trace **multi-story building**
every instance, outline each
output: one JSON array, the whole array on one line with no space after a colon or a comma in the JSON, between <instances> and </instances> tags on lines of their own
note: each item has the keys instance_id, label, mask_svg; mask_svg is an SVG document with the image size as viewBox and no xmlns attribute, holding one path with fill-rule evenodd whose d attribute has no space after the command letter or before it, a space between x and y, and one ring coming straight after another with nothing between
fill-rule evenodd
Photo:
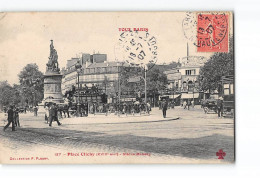
<instances>
[{"instance_id":1,"label":"multi-story building","mask_svg":"<svg viewBox=\"0 0 260 179\"><path fill-rule=\"evenodd\" d=\"M98 88L103 90L104 93L109 94L116 91L113 89L116 88L115 83L119 78L119 74L121 70L126 64L119 62L111 62L107 61L107 54L94 54L92 55L83 53L80 58L73 58L67 61L67 66L62 71L63 76L62 83L62 93L64 94L68 91L72 89L73 85L77 90L78 84L78 74L77 70L75 66L79 61L81 65L81 71L79 74L79 86L81 90L87 87L90 88L94 85L99 87Z\"/></svg>"},{"instance_id":2,"label":"multi-story building","mask_svg":"<svg viewBox=\"0 0 260 179\"><path fill-rule=\"evenodd\" d=\"M206 62L206 58L202 57L190 56L188 57L183 57L181 61L181 65L180 65L173 69L164 72L167 76L168 81L169 85L168 86L168 90L172 93L171 97L177 100L178 97L181 104L184 100L194 100L195 103L198 103L201 97L200 93L199 78L200 69L204 64Z\"/></svg>"}]
</instances>

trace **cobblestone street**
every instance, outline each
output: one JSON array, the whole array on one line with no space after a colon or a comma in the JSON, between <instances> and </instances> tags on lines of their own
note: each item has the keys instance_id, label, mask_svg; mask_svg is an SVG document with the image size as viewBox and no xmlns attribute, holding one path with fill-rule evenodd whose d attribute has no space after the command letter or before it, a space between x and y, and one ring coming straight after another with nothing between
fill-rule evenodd
<instances>
[{"instance_id":1,"label":"cobblestone street","mask_svg":"<svg viewBox=\"0 0 260 179\"><path fill-rule=\"evenodd\" d=\"M45 123L43 115L34 118L33 113L21 114L20 119L21 126L13 133L9 127L5 133L2 129L0 133L3 146L3 150L8 150L13 149L12 156L5 156L3 151L1 154L6 161L10 160L10 157L14 157L13 163L27 163L16 158L18 157L33 157L36 163L43 163L47 160L54 163L62 163L62 161L66 161L70 163L100 163L99 160L102 156L102 163L114 163L113 161L117 156L117 162L126 160L131 163L194 163L199 161L202 163L222 163L234 161L234 119L228 118L218 118L216 113L205 114L199 105L187 111L180 107L167 110L167 118L162 118L162 112L157 108L153 109L150 116L118 116L111 114L107 116L103 115L89 115L89 117L61 119L62 125L58 126L55 122L51 128ZM215 153L222 149L226 154L223 160L219 160ZM2 112L1 117L1 127L6 123L6 117Z\"/></svg>"}]
</instances>

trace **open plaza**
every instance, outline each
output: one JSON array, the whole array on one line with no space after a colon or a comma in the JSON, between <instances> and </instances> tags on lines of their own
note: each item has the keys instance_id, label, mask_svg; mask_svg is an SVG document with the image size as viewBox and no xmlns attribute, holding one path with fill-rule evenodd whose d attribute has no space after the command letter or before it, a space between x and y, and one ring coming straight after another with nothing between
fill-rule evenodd
<instances>
[{"instance_id":1,"label":"open plaza","mask_svg":"<svg viewBox=\"0 0 260 179\"><path fill-rule=\"evenodd\" d=\"M53 159L58 163L64 160L71 163L110 163L127 160L131 163L198 163L228 163L234 161L234 118L218 118L215 112L206 114L200 105L188 110L178 106L173 109L168 109L166 118L162 118L162 111L157 108L153 108L149 116L146 114L132 116L109 114L111 115L99 114L95 115L90 113L88 117L78 117L64 118L60 119L61 127L54 123L51 129L44 119L44 114L39 114L36 118L33 113L21 114L20 119L21 127L14 132L9 129L6 132L0 131L2 143L8 143L8 145L2 146L5 151L12 151L9 149L15 149L11 156L14 157L36 157L47 158L50 160L42 160L43 163ZM222 148L226 154L223 160L219 160L216 154ZM6 117L1 112L1 125L7 124ZM80 153L79 157L66 154L69 153ZM94 153L88 156L81 156L81 153ZM38 156L39 151L45 151L42 156ZM66 156L59 160L59 155ZM23 162L34 162L32 160L21 161ZM16 163L22 162L19 160L15 160Z\"/></svg>"}]
</instances>

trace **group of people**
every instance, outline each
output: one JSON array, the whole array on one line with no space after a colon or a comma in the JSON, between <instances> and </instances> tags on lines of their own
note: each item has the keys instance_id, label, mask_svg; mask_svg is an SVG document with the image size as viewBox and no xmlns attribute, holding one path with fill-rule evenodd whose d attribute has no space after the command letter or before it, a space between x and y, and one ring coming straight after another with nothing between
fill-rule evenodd
<instances>
[{"instance_id":1,"label":"group of people","mask_svg":"<svg viewBox=\"0 0 260 179\"><path fill-rule=\"evenodd\" d=\"M12 131L15 131L15 127L20 127L19 114L19 108L12 105L10 105L9 109L7 111L8 116L7 120L8 122L6 126L5 126L3 130L5 131L10 125L11 123L12 125Z\"/></svg>"},{"instance_id":2,"label":"group of people","mask_svg":"<svg viewBox=\"0 0 260 179\"><path fill-rule=\"evenodd\" d=\"M182 104L184 109L188 109L189 111L190 107L191 105L194 109L194 101L193 100L189 101L191 100L184 100L183 104Z\"/></svg>"},{"instance_id":3,"label":"group of people","mask_svg":"<svg viewBox=\"0 0 260 179\"><path fill-rule=\"evenodd\" d=\"M149 102L145 104L144 102L139 103L131 102L124 102L120 103L115 103L111 104L105 103L91 103L81 104L79 107L79 112L81 117L84 116L88 116L88 113L94 114L94 115L98 113L104 113L107 115L111 113L120 114L124 114L126 115L131 114L133 115L139 113L141 114L142 112L147 113L149 114L151 110L151 106L150 106ZM74 106L76 107L70 107L72 113L77 111L78 106Z\"/></svg>"},{"instance_id":4,"label":"group of people","mask_svg":"<svg viewBox=\"0 0 260 179\"><path fill-rule=\"evenodd\" d=\"M112 104L106 103L81 103L80 105L74 104L76 105L58 105L57 107L58 113L60 118L67 117L65 116L70 117L70 115L78 115L81 117L85 116L86 118L90 112L90 114L104 113L107 115L111 113L128 115L129 114L133 115L137 114L146 113L150 114L151 108L151 106L149 102L146 103L142 102L122 102L120 103L110 103Z\"/></svg>"},{"instance_id":5,"label":"group of people","mask_svg":"<svg viewBox=\"0 0 260 179\"><path fill-rule=\"evenodd\" d=\"M144 113L150 114L151 108L150 104L148 101L147 103L143 102L123 102L125 103L109 104L107 105L106 110L107 114L109 112L115 112L115 114L119 114L132 115Z\"/></svg>"}]
</instances>

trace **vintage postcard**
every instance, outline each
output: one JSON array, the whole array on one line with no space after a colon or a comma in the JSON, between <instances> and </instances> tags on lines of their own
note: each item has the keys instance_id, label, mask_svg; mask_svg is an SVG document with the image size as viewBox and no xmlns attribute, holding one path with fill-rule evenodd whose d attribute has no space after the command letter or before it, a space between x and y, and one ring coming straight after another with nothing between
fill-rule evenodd
<instances>
[{"instance_id":1,"label":"vintage postcard","mask_svg":"<svg viewBox=\"0 0 260 179\"><path fill-rule=\"evenodd\" d=\"M204 12L34 12L0 13L0 151L0 163L5 164L167 164L198 164L202 163L217 164L235 163L235 126L234 50L233 12L219 12L208 11Z\"/></svg>"}]
</instances>

